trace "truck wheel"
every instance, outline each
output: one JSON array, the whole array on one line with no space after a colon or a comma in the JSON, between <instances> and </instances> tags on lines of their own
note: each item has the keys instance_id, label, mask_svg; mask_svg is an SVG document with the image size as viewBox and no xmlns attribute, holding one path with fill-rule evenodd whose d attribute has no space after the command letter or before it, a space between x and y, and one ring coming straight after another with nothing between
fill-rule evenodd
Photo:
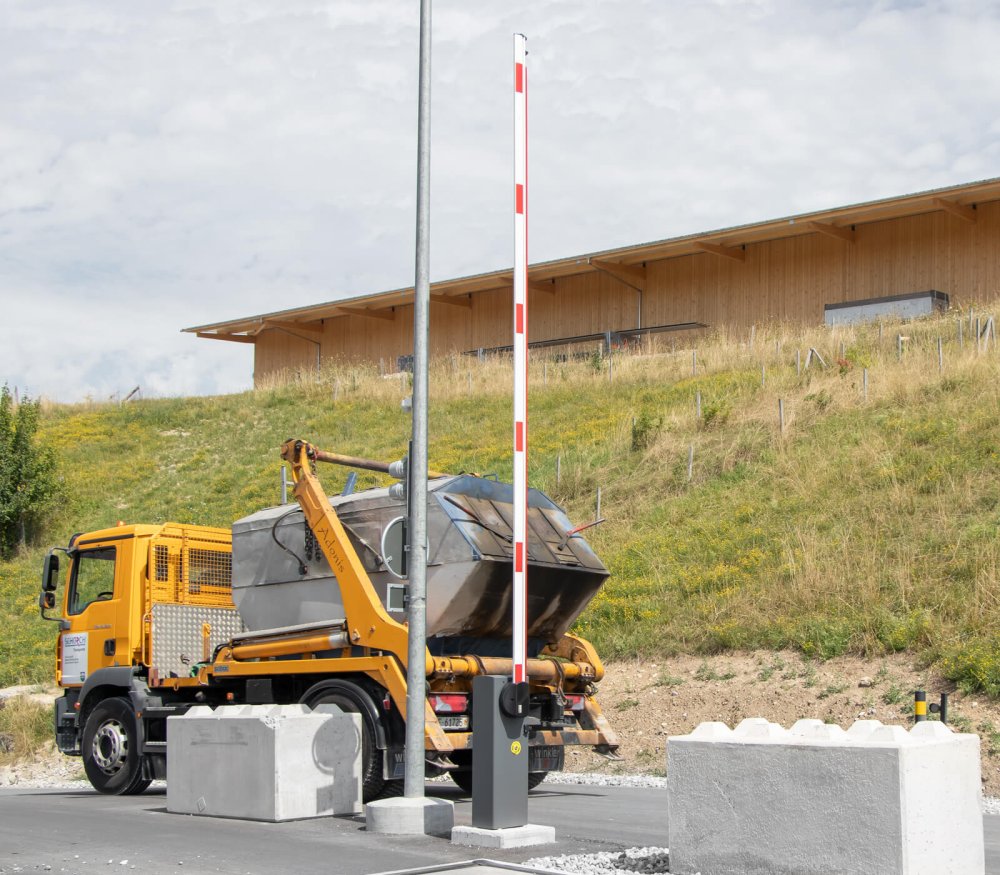
<instances>
[{"instance_id":1,"label":"truck wheel","mask_svg":"<svg viewBox=\"0 0 1000 875\"><path fill-rule=\"evenodd\" d=\"M371 717L360 701L355 697L365 695L361 689L357 688L357 692L348 688L355 686L344 683L340 689L325 690L310 698L306 703L311 708L326 704L337 705L344 713L357 713L361 714L362 734L362 763L361 765L364 803L380 798L386 785L383 775L383 752L376 746L376 733Z\"/></svg>"},{"instance_id":2,"label":"truck wheel","mask_svg":"<svg viewBox=\"0 0 1000 875\"><path fill-rule=\"evenodd\" d=\"M542 783L548 775L548 771L539 771L537 772L530 772L528 778L528 787L529 791L534 789Z\"/></svg>"},{"instance_id":3,"label":"truck wheel","mask_svg":"<svg viewBox=\"0 0 1000 875\"><path fill-rule=\"evenodd\" d=\"M472 782L473 774L471 770L457 770L450 773L451 780L462 790L465 795L471 796L472 792ZM528 790L531 791L541 784L545 779L548 773L547 771L540 771L538 772L530 772L528 776Z\"/></svg>"},{"instance_id":4,"label":"truck wheel","mask_svg":"<svg viewBox=\"0 0 1000 875\"><path fill-rule=\"evenodd\" d=\"M82 753L86 774L93 787L101 793L112 795L129 795L141 793L149 786L151 781L142 777L142 760L139 750L137 722L130 704L121 698L109 698L98 703L86 720L82 743Z\"/></svg>"}]
</instances>

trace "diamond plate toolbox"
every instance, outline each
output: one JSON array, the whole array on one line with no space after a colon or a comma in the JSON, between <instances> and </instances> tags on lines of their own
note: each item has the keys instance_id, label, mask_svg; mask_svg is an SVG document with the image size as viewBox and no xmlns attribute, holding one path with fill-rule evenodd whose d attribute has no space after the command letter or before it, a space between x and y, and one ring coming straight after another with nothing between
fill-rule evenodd
<instances>
[{"instance_id":1,"label":"diamond plate toolbox","mask_svg":"<svg viewBox=\"0 0 1000 875\"><path fill-rule=\"evenodd\" d=\"M224 608L159 603L152 606L152 667L161 678L190 676L192 667L203 660L203 628L206 623L210 627L209 642L210 655L218 645L247 630L236 610Z\"/></svg>"}]
</instances>

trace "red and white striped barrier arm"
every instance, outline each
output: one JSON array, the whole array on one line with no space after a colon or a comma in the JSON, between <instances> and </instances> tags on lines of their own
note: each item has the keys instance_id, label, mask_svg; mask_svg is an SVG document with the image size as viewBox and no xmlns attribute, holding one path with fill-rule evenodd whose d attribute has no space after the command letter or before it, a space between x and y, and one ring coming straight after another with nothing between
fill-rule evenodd
<instances>
[{"instance_id":1,"label":"red and white striped barrier arm","mask_svg":"<svg viewBox=\"0 0 1000 875\"><path fill-rule=\"evenodd\" d=\"M513 660L512 681L518 683L526 681L526 646L527 630L526 613L527 591L527 458L528 436L527 407L527 345L528 323L527 288L527 224L528 202L527 171L527 88L526 37L516 33L513 40L514 55L514 206L513 335L514 364L513 465L514 568L513 585Z\"/></svg>"}]
</instances>

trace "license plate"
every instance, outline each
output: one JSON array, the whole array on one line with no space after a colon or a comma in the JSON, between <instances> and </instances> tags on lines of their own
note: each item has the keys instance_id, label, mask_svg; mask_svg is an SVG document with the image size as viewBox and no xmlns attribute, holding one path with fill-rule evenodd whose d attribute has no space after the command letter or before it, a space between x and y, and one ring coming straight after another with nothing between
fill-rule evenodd
<instances>
[{"instance_id":1,"label":"license plate","mask_svg":"<svg viewBox=\"0 0 1000 875\"><path fill-rule=\"evenodd\" d=\"M469 715L437 715L438 721L442 728L446 730L465 730L469 728L470 722Z\"/></svg>"}]
</instances>

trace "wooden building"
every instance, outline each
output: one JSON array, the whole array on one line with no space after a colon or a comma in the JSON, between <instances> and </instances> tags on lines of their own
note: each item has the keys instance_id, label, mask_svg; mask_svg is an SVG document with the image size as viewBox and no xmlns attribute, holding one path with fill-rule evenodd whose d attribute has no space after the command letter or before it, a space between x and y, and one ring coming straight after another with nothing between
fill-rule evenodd
<instances>
[{"instance_id":1,"label":"wooden building","mask_svg":"<svg viewBox=\"0 0 1000 875\"><path fill-rule=\"evenodd\" d=\"M953 307L993 297L1000 291L1000 178L530 265L531 344L556 345L611 333L639 343L647 334L726 326L742 328L771 321L822 324L825 305L935 290L945 294ZM412 287L183 329L203 338L255 344L255 381L280 370L313 368L326 359L382 361L394 369L399 358L412 353ZM511 342L512 273L508 270L437 282L431 286L431 355L502 348Z\"/></svg>"}]
</instances>

